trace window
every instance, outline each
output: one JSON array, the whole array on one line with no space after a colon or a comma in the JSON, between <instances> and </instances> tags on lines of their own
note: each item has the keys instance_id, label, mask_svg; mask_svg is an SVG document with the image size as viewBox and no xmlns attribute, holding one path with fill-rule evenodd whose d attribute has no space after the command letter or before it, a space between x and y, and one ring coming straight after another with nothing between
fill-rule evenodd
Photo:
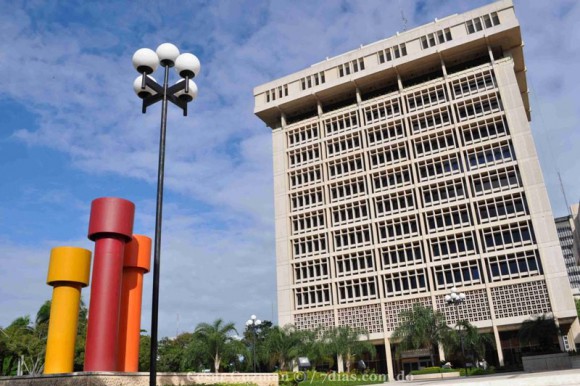
<instances>
[{"instance_id":1,"label":"window","mask_svg":"<svg viewBox=\"0 0 580 386\"><path fill-rule=\"evenodd\" d=\"M506 141L497 143L489 144L479 148L472 149L466 152L467 161L469 166L469 170L474 170L515 160L515 155L512 147L510 143Z\"/></svg>"},{"instance_id":2,"label":"window","mask_svg":"<svg viewBox=\"0 0 580 386\"><path fill-rule=\"evenodd\" d=\"M451 82L451 89L453 90L454 98L457 99L483 92L496 88L496 80L492 69L487 69L474 74L469 74L466 76L456 79Z\"/></svg>"},{"instance_id":3,"label":"window","mask_svg":"<svg viewBox=\"0 0 580 386\"><path fill-rule=\"evenodd\" d=\"M383 269L387 269L406 266L425 262L423 255L421 244L420 242L412 242L414 243L398 244L395 245L391 244L386 247L381 248L380 252L382 257Z\"/></svg>"},{"instance_id":4,"label":"window","mask_svg":"<svg viewBox=\"0 0 580 386\"><path fill-rule=\"evenodd\" d=\"M387 170L382 170L372 175L373 186L374 192L380 192L404 186L411 185L413 181L410 169L410 166L405 166L403 167L398 167Z\"/></svg>"},{"instance_id":5,"label":"window","mask_svg":"<svg viewBox=\"0 0 580 386\"><path fill-rule=\"evenodd\" d=\"M338 115L328 118L324 119L323 123L326 130L326 135L332 135L359 127L358 119L356 111L352 111L347 113Z\"/></svg>"},{"instance_id":6,"label":"window","mask_svg":"<svg viewBox=\"0 0 580 386\"><path fill-rule=\"evenodd\" d=\"M329 274L329 270L328 263L327 259L323 259L319 260L313 260L309 261L297 262L293 264L294 269L294 273L295 283L301 283L318 280L322 280L330 278Z\"/></svg>"},{"instance_id":7,"label":"window","mask_svg":"<svg viewBox=\"0 0 580 386\"><path fill-rule=\"evenodd\" d=\"M295 303L296 309L303 309L317 307L332 305L331 296L330 284L322 284L313 286L297 288L294 290L295 294Z\"/></svg>"},{"instance_id":8,"label":"window","mask_svg":"<svg viewBox=\"0 0 580 386\"><path fill-rule=\"evenodd\" d=\"M335 207L331 208L331 212L334 226L348 224L365 220L369 219L369 214L366 200L352 203L340 205Z\"/></svg>"},{"instance_id":9,"label":"window","mask_svg":"<svg viewBox=\"0 0 580 386\"><path fill-rule=\"evenodd\" d=\"M329 178L334 179L350 175L361 172L365 170L363 157L360 153L359 155L339 159L335 161L329 162L328 167Z\"/></svg>"},{"instance_id":10,"label":"window","mask_svg":"<svg viewBox=\"0 0 580 386\"><path fill-rule=\"evenodd\" d=\"M510 195L497 197L476 203L476 207L478 212L481 223L486 223L517 217L528 215L528 211L526 201L522 193L516 193Z\"/></svg>"},{"instance_id":11,"label":"window","mask_svg":"<svg viewBox=\"0 0 580 386\"><path fill-rule=\"evenodd\" d=\"M499 18L497 12L492 12L494 13L484 15L473 19L469 20L465 23L468 35L500 24Z\"/></svg>"},{"instance_id":12,"label":"window","mask_svg":"<svg viewBox=\"0 0 580 386\"><path fill-rule=\"evenodd\" d=\"M314 74L300 79L301 86L301 90L305 90L325 83L325 74L324 72L320 72L315 74Z\"/></svg>"},{"instance_id":13,"label":"window","mask_svg":"<svg viewBox=\"0 0 580 386\"><path fill-rule=\"evenodd\" d=\"M420 157L435 154L446 150L453 149L457 147L453 131L448 131L444 132L441 132L422 137L414 140L414 145L417 157Z\"/></svg>"},{"instance_id":14,"label":"window","mask_svg":"<svg viewBox=\"0 0 580 386\"><path fill-rule=\"evenodd\" d=\"M433 233L467 227L472 225L470 218L468 206L460 206L458 207L448 207L428 212L425 215L427 226L427 233Z\"/></svg>"},{"instance_id":15,"label":"window","mask_svg":"<svg viewBox=\"0 0 580 386\"><path fill-rule=\"evenodd\" d=\"M405 130L402 121L397 120L384 123L367 128L368 138L368 142L369 146L377 145L390 142L405 137Z\"/></svg>"},{"instance_id":16,"label":"window","mask_svg":"<svg viewBox=\"0 0 580 386\"><path fill-rule=\"evenodd\" d=\"M388 165L405 161L409 159L406 145L405 141L401 143L388 147L372 150L369 153L370 163L371 169L374 169Z\"/></svg>"},{"instance_id":17,"label":"window","mask_svg":"<svg viewBox=\"0 0 580 386\"><path fill-rule=\"evenodd\" d=\"M443 260L473 255L477 253L477 249L474 232L464 232L460 233L432 238L427 241L431 249L431 254L433 261Z\"/></svg>"},{"instance_id":18,"label":"window","mask_svg":"<svg viewBox=\"0 0 580 386\"><path fill-rule=\"evenodd\" d=\"M449 180L426 186L421 187L421 191L423 196L423 206L428 207L444 203L447 203L466 198L466 192L464 182L460 179L456 180Z\"/></svg>"},{"instance_id":19,"label":"window","mask_svg":"<svg viewBox=\"0 0 580 386\"><path fill-rule=\"evenodd\" d=\"M409 112L413 112L417 110L441 104L446 102L446 95L444 85L440 84L435 86L428 89L420 89L409 94L406 97L408 109Z\"/></svg>"},{"instance_id":20,"label":"window","mask_svg":"<svg viewBox=\"0 0 580 386\"><path fill-rule=\"evenodd\" d=\"M438 289L450 288L456 286L464 287L470 285L479 284L483 282L480 272L480 267L478 261L470 261L466 262L463 262L444 265L434 267L434 272L436 287Z\"/></svg>"},{"instance_id":21,"label":"window","mask_svg":"<svg viewBox=\"0 0 580 386\"><path fill-rule=\"evenodd\" d=\"M444 177L451 175L457 174L462 172L462 168L461 163L457 154L451 154L443 156L423 161L417 163L420 181L426 181Z\"/></svg>"},{"instance_id":22,"label":"window","mask_svg":"<svg viewBox=\"0 0 580 386\"><path fill-rule=\"evenodd\" d=\"M428 287L425 269L420 269L418 270L409 270L396 273L388 274L384 276L385 293L386 297L391 297L416 293L427 292Z\"/></svg>"},{"instance_id":23,"label":"window","mask_svg":"<svg viewBox=\"0 0 580 386\"><path fill-rule=\"evenodd\" d=\"M303 258L315 255L319 255L327 252L326 234L319 234L317 235L300 237L293 240L292 241L294 256L295 259Z\"/></svg>"},{"instance_id":24,"label":"window","mask_svg":"<svg viewBox=\"0 0 580 386\"><path fill-rule=\"evenodd\" d=\"M266 91L266 102L274 101L278 98L282 98L283 97L288 96L288 85L283 85Z\"/></svg>"},{"instance_id":25,"label":"window","mask_svg":"<svg viewBox=\"0 0 580 386\"><path fill-rule=\"evenodd\" d=\"M540 259L539 258L537 250L532 250L528 251L502 255L494 256L487 258L490 280L495 281L506 280L524 277L539 275L543 273Z\"/></svg>"},{"instance_id":26,"label":"window","mask_svg":"<svg viewBox=\"0 0 580 386\"><path fill-rule=\"evenodd\" d=\"M291 216L292 230L292 235L310 232L318 230L324 229L325 224L325 220L324 211L318 211L316 212L311 212L303 214Z\"/></svg>"},{"instance_id":27,"label":"window","mask_svg":"<svg viewBox=\"0 0 580 386\"><path fill-rule=\"evenodd\" d=\"M319 138L319 132L317 123L311 123L306 125L298 127L294 129L288 130L287 137L288 143L288 147L294 147L303 144L313 142Z\"/></svg>"},{"instance_id":28,"label":"window","mask_svg":"<svg viewBox=\"0 0 580 386\"><path fill-rule=\"evenodd\" d=\"M348 249L352 248L357 247L367 246L372 244L372 239L370 230L368 225L338 230L334 232L334 242L336 251Z\"/></svg>"},{"instance_id":29,"label":"window","mask_svg":"<svg viewBox=\"0 0 580 386\"><path fill-rule=\"evenodd\" d=\"M290 168L293 168L301 166L320 161L320 151L318 145L313 145L301 148L296 150L292 150L288 152L288 163Z\"/></svg>"},{"instance_id":30,"label":"window","mask_svg":"<svg viewBox=\"0 0 580 386\"><path fill-rule=\"evenodd\" d=\"M432 47L436 45L444 43L453 39L449 28L445 28L447 29L440 30L436 32L425 35L420 37L421 43L421 48L426 49Z\"/></svg>"},{"instance_id":31,"label":"window","mask_svg":"<svg viewBox=\"0 0 580 386\"><path fill-rule=\"evenodd\" d=\"M299 210L306 209L322 205L324 202L323 197L323 193L322 188L316 188L290 194L290 199L291 209L293 212Z\"/></svg>"},{"instance_id":32,"label":"window","mask_svg":"<svg viewBox=\"0 0 580 386\"><path fill-rule=\"evenodd\" d=\"M381 64L407 55L407 51L405 43L401 43L403 44L396 45L392 47L382 50L377 53L378 57L378 62Z\"/></svg>"},{"instance_id":33,"label":"window","mask_svg":"<svg viewBox=\"0 0 580 386\"><path fill-rule=\"evenodd\" d=\"M461 122L478 117L488 115L502 111L501 103L499 98L499 94L495 94L482 95L466 101L458 101L456 105L458 120Z\"/></svg>"},{"instance_id":34,"label":"window","mask_svg":"<svg viewBox=\"0 0 580 386\"><path fill-rule=\"evenodd\" d=\"M410 125L414 133L417 133L429 130L440 128L444 126L452 124L450 115L449 111L447 107L443 107L429 111L420 113L411 117L410 118Z\"/></svg>"},{"instance_id":35,"label":"window","mask_svg":"<svg viewBox=\"0 0 580 386\"><path fill-rule=\"evenodd\" d=\"M333 184L329 186L330 198L331 202L343 201L349 199L365 195L366 191L366 186L364 177L360 177L355 179L346 181L341 181Z\"/></svg>"},{"instance_id":36,"label":"window","mask_svg":"<svg viewBox=\"0 0 580 386\"><path fill-rule=\"evenodd\" d=\"M347 136L327 141L327 156L331 157L347 153L361 148L361 142L359 134L355 133L356 134L345 135Z\"/></svg>"},{"instance_id":37,"label":"window","mask_svg":"<svg viewBox=\"0 0 580 386\"><path fill-rule=\"evenodd\" d=\"M485 245L486 252L519 247L520 246L529 245L535 243L532 226L528 221L508 224L482 230L482 234Z\"/></svg>"},{"instance_id":38,"label":"window","mask_svg":"<svg viewBox=\"0 0 580 386\"><path fill-rule=\"evenodd\" d=\"M337 283L338 301L341 305L342 304L375 299L377 298L376 280L374 277L363 278L347 280Z\"/></svg>"},{"instance_id":39,"label":"window","mask_svg":"<svg viewBox=\"0 0 580 386\"><path fill-rule=\"evenodd\" d=\"M365 117L366 124L369 124L390 119L391 118L401 115L400 102L398 97L368 105L363 108L364 117Z\"/></svg>"},{"instance_id":40,"label":"window","mask_svg":"<svg viewBox=\"0 0 580 386\"><path fill-rule=\"evenodd\" d=\"M482 121L475 122L461 128L461 130L465 145L482 142L508 135L507 123L504 117L495 117L497 118L492 118Z\"/></svg>"},{"instance_id":41,"label":"window","mask_svg":"<svg viewBox=\"0 0 580 386\"><path fill-rule=\"evenodd\" d=\"M343 255L339 255L335 257L336 265L336 273L337 277L349 276L352 275L375 271L374 256L372 250L357 252Z\"/></svg>"},{"instance_id":42,"label":"window","mask_svg":"<svg viewBox=\"0 0 580 386\"><path fill-rule=\"evenodd\" d=\"M311 185L320 182L322 179L322 175L320 167L316 166L317 167L310 167L291 172L289 173L290 185L291 188L294 189L299 187Z\"/></svg>"},{"instance_id":43,"label":"window","mask_svg":"<svg viewBox=\"0 0 580 386\"><path fill-rule=\"evenodd\" d=\"M474 195L479 196L486 194L514 189L518 188L522 186L519 174L515 166L502 168L471 176Z\"/></svg>"},{"instance_id":44,"label":"window","mask_svg":"<svg viewBox=\"0 0 580 386\"><path fill-rule=\"evenodd\" d=\"M409 190L407 191L400 191L390 195L375 197L374 201L375 203L376 217L382 217L415 209L415 203L413 190Z\"/></svg>"},{"instance_id":45,"label":"window","mask_svg":"<svg viewBox=\"0 0 580 386\"><path fill-rule=\"evenodd\" d=\"M416 216L412 215L388 220L377 223L377 227L379 239L380 242L389 242L413 237L419 235L419 224Z\"/></svg>"},{"instance_id":46,"label":"window","mask_svg":"<svg viewBox=\"0 0 580 386\"><path fill-rule=\"evenodd\" d=\"M355 60L343 64L338 66L338 71L339 77L343 77L352 73L355 73L361 71L365 69L364 61L363 57Z\"/></svg>"}]
</instances>

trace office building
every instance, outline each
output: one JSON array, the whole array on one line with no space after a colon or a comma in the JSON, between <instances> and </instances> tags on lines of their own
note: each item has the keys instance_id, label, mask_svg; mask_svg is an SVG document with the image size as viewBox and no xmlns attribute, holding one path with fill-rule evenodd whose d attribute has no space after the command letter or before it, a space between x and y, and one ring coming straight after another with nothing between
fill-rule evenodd
<instances>
[{"instance_id":1,"label":"office building","mask_svg":"<svg viewBox=\"0 0 580 386\"><path fill-rule=\"evenodd\" d=\"M521 32L512 1L499 1L466 13L449 16L315 64L310 67L255 88L255 114L272 130L274 179L278 308L280 325L291 323L302 329L343 325L365 327L378 348L378 355L391 378L402 361L406 370L431 364L428 354L419 351L395 361L390 336L399 322L398 313L418 302L443 312L450 326L457 322L456 311L443 300L454 285L468 297L459 310L459 319L467 319L483 331L493 333L498 349L494 359L499 366L518 362L517 328L533 315L551 313L564 331L569 331L577 316L554 221L529 124L531 117Z\"/></svg>"}]
</instances>

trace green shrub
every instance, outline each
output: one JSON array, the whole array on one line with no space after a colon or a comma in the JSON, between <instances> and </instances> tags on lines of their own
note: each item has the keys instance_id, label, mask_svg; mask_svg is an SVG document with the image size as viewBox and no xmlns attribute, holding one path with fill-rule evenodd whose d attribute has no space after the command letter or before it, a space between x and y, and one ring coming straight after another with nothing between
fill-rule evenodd
<instances>
[{"instance_id":1,"label":"green shrub","mask_svg":"<svg viewBox=\"0 0 580 386\"><path fill-rule=\"evenodd\" d=\"M451 369L438 367L428 367L419 370L415 370L411 371L411 375L432 374L441 373L454 372L459 370L455 369Z\"/></svg>"}]
</instances>

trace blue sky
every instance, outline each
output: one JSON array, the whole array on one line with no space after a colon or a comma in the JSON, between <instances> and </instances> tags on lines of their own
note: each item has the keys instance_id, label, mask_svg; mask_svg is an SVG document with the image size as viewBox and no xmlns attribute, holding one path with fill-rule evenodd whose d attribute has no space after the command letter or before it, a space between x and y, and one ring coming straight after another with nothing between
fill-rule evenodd
<instances>
[{"instance_id":1,"label":"blue sky","mask_svg":"<svg viewBox=\"0 0 580 386\"><path fill-rule=\"evenodd\" d=\"M0 311L0 327L21 315L33 314L52 292L45 282L50 248L61 245L75 245L93 249L86 237L90 200L103 196L118 196L132 200L137 206L135 233L153 235L159 122L159 107L154 105L146 115L141 115L140 102L131 89L136 74L131 65L132 52L142 47L155 48L166 40L199 57L203 68L197 80L200 96L190 107L190 116L183 118L177 109L170 107L167 151L160 309L160 336L173 336L178 331L192 330L197 323L222 317L241 326L252 313L269 320L276 312L274 226L270 130L253 115L253 87L296 71L324 59L392 35L402 29L401 10L408 21L408 28L488 3L484 1L266 1L98 1L0 1L0 154ZM580 4L573 0L544 2L515 1L516 11L522 27L532 106L532 127L555 215L566 213L556 171L560 170L570 203L580 199L578 148L580 144L580 103L577 97L580 29ZM149 329L152 275L146 278L142 328Z\"/></svg>"}]
</instances>

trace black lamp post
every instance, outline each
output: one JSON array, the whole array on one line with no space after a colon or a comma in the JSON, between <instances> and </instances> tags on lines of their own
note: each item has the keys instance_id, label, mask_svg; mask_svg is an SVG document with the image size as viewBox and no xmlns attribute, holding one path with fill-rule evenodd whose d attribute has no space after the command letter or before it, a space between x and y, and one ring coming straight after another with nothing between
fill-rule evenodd
<instances>
[{"instance_id":1,"label":"black lamp post","mask_svg":"<svg viewBox=\"0 0 580 386\"><path fill-rule=\"evenodd\" d=\"M460 337L462 356L464 364L464 370L467 377L467 371L465 363L466 358L465 356L463 331L459 323L460 322L459 317L459 312L458 305L465 303L466 295L462 292L458 293L455 286L451 289L451 293L445 296L445 300L447 304L455 306L457 323L456 324Z\"/></svg>"},{"instance_id":2,"label":"black lamp post","mask_svg":"<svg viewBox=\"0 0 580 386\"><path fill-rule=\"evenodd\" d=\"M156 51L146 48L142 48L136 51L132 58L133 66L141 75L133 82L134 90L143 101L142 112L146 112L147 107L162 100L159 152L156 212L154 247L153 294L152 299L151 332L150 371L150 386L156 386L156 366L158 343L158 319L159 297L160 261L164 172L167 113L168 101L179 107L183 111L183 115L187 117L187 104L197 97L197 87L192 79L200 72L200 63L197 57L188 53L181 54L176 46L170 43L164 43L159 46ZM150 76L160 64L164 69L164 80L161 86ZM174 66L179 76L183 78L169 88L169 69Z\"/></svg>"},{"instance_id":3,"label":"black lamp post","mask_svg":"<svg viewBox=\"0 0 580 386\"><path fill-rule=\"evenodd\" d=\"M253 370L255 374L256 372L256 354L257 330L261 324L261 320L257 319L256 315L251 315L251 318L246 322L246 326L250 329L252 330L253 336Z\"/></svg>"}]
</instances>

